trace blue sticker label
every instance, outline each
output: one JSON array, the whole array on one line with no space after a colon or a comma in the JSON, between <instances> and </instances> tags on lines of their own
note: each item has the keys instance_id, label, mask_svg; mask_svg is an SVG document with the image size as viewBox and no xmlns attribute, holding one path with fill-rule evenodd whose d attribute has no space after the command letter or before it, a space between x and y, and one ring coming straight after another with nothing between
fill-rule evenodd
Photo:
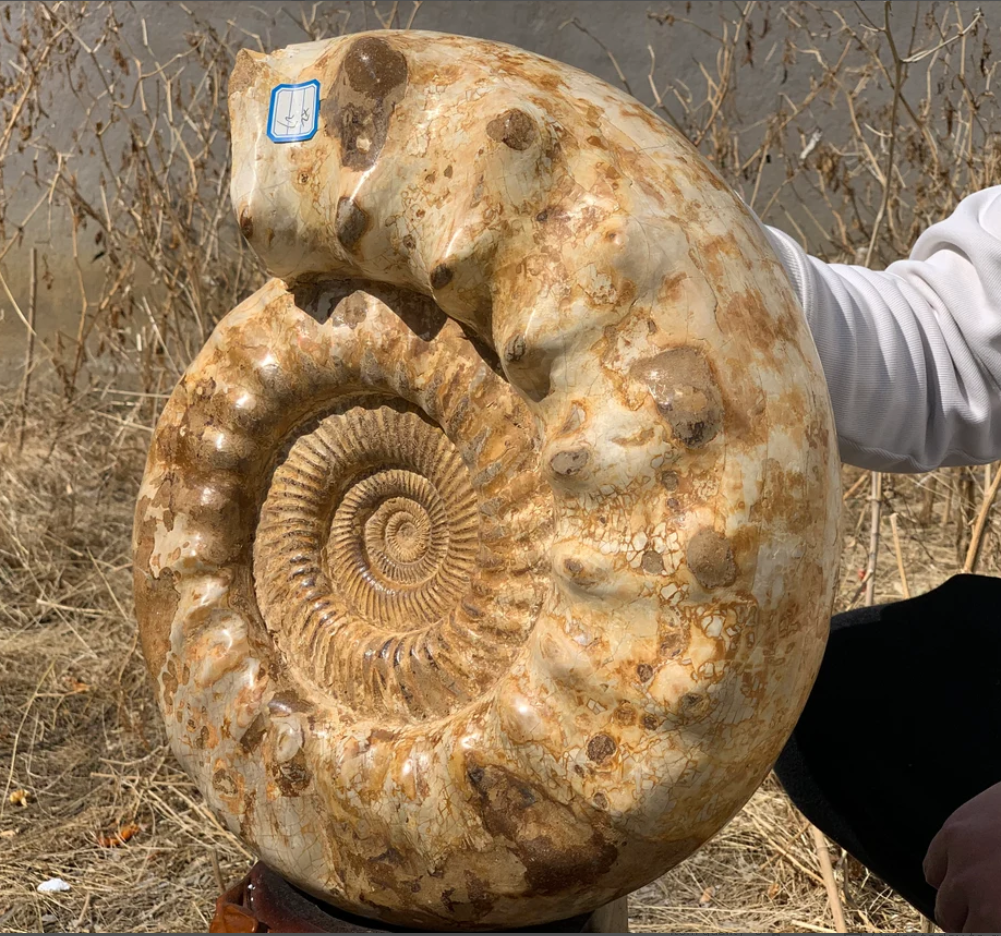
<instances>
[{"instance_id":1,"label":"blue sticker label","mask_svg":"<svg viewBox=\"0 0 1001 936\"><path fill-rule=\"evenodd\" d=\"M311 139L318 129L320 83L316 79L304 83L294 84L280 84L273 88L271 94L267 130L267 135L274 143L283 143L303 141Z\"/></svg>"}]
</instances>

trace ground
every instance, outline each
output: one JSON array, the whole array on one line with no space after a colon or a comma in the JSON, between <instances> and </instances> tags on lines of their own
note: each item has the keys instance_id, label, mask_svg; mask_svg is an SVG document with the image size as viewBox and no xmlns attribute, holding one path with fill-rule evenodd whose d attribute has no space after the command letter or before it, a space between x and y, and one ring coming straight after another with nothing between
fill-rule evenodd
<instances>
[{"instance_id":1,"label":"ground","mask_svg":"<svg viewBox=\"0 0 1001 936\"><path fill-rule=\"evenodd\" d=\"M219 887L242 876L253 859L234 838L221 828L169 753L139 653L131 608L130 531L135 497L159 397L104 389L78 394L74 401L38 392L23 414L13 392L0 394L0 790L0 930L112 932L205 931ZM734 822L694 857L630 899L633 932L835 931L809 827L770 778ZM876 600L899 598L902 586L886 514L898 512L904 566L915 594L939 583L958 569L954 525L942 522L946 501L941 495L925 525L918 523L927 480L884 479L883 544L876 579ZM920 928L919 915L837 849L832 850L851 930L896 933ZM846 468L847 513L840 607L862 599L859 581L869 542L868 480ZM55 894L39 894L37 885L59 876L71 889ZM971 483L972 505L983 482L978 474ZM938 491L954 476L943 474Z\"/></svg>"}]
</instances>

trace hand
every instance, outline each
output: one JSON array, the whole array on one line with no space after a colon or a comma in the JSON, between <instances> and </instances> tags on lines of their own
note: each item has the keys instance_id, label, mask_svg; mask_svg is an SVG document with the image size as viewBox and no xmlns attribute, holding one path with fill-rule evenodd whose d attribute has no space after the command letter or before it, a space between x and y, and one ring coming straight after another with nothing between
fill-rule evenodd
<instances>
[{"instance_id":1,"label":"hand","mask_svg":"<svg viewBox=\"0 0 1001 936\"><path fill-rule=\"evenodd\" d=\"M926 881L938 890L935 911L936 922L947 932L1001 932L1001 808L1001 784L996 784L963 805L950 816L930 844L923 866Z\"/></svg>"}]
</instances>

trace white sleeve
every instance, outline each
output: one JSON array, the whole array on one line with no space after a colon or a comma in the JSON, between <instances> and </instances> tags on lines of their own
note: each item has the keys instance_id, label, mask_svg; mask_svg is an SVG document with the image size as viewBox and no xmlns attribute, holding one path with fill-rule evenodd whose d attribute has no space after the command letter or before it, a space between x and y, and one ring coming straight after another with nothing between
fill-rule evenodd
<instances>
[{"instance_id":1,"label":"white sleeve","mask_svg":"<svg viewBox=\"0 0 1001 936\"><path fill-rule=\"evenodd\" d=\"M883 272L842 264L827 264L807 255L790 237L775 229L765 228L801 302L818 349L832 401L842 460L861 467L892 472L920 472L943 466L986 463L1001 458L1001 189L998 185L965 198L950 217L923 232L908 259L893 263Z\"/></svg>"}]
</instances>

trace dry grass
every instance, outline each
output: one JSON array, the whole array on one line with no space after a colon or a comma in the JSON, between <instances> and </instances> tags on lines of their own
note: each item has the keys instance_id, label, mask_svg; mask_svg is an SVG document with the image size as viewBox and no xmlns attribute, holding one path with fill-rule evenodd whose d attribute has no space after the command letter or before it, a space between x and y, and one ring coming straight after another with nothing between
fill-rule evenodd
<instances>
[{"instance_id":1,"label":"dry grass","mask_svg":"<svg viewBox=\"0 0 1001 936\"><path fill-rule=\"evenodd\" d=\"M835 932L808 824L792 805L774 778L770 778L733 822L696 855L629 899L632 932ZM861 932L903 932L918 930L920 915L850 858L841 862L841 873L849 869L852 903L846 909L850 930Z\"/></svg>"},{"instance_id":2,"label":"dry grass","mask_svg":"<svg viewBox=\"0 0 1001 936\"><path fill-rule=\"evenodd\" d=\"M164 734L143 669L132 616L129 545L133 504L158 400L110 388L67 400L61 395L38 393L29 410L24 450L17 452L19 414L12 391L0 395L0 766L0 929L8 931L154 932L204 930L218 889L215 861L223 881L232 881L247 869L251 856L215 821L164 745ZM631 904L633 931L834 931L810 830L772 780L724 832L688 862L637 894ZM923 495L917 480L887 477L884 487L884 543L877 569L877 600L899 596L899 574L886 516L896 510L909 585L917 594L957 571L954 521L942 526L945 498L939 497L928 525L918 524ZM918 915L836 850L836 871L852 896L844 902L851 930L892 933L917 928ZM854 484L858 473L846 468L847 522L840 606L859 600L859 572L866 566L868 487ZM41 895L36 885L57 876L72 886L67 894ZM115 835L134 824L139 828L123 845ZM25 806L10 802L11 793L27 791Z\"/></svg>"},{"instance_id":3,"label":"dry grass","mask_svg":"<svg viewBox=\"0 0 1001 936\"><path fill-rule=\"evenodd\" d=\"M71 931L81 927L103 932L205 930L215 885L210 854L215 847L226 880L246 867L247 854L218 827L164 745L164 734L142 666L131 609L131 517L149 432L126 425L134 409L111 399L85 398L71 404L58 397L42 398L31 408L23 453L16 453L12 395L0 396L0 793L0 926L5 931ZM70 892L47 897L35 891L38 884L57 875L72 885ZM125 846L115 847L110 840L131 822L140 828ZM25 806L11 802L11 794L26 790Z\"/></svg>"}]
</instances>

